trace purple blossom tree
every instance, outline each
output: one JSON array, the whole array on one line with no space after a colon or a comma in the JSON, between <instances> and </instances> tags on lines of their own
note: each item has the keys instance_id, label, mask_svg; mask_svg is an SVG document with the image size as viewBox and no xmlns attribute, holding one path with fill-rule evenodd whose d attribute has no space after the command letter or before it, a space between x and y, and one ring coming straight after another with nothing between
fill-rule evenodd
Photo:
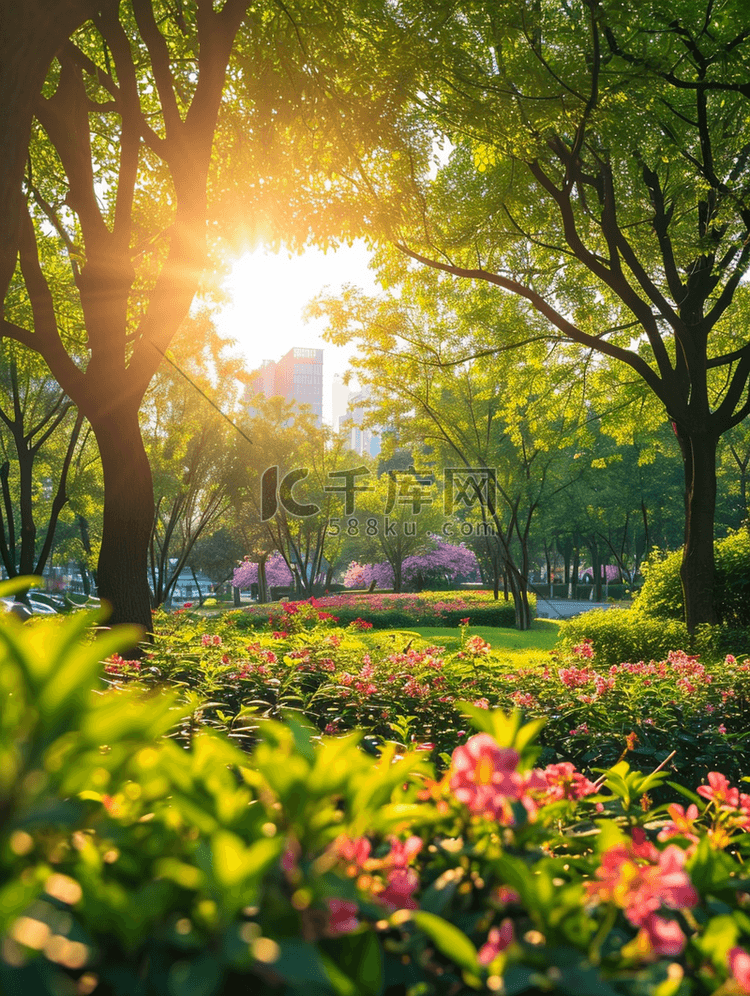
<instances>
[{"instance_id":1,"label":"purple blossom tree","mask_svg":"<svg viewBox=\"0 0 750 996\"><path fill-rule=\"evenodd\" d=\"M462 545L457 545L436 541L434 549L405 559L403 567L403 577L411 587L423 588L436 583L453 583L478 581L480 577L478 561L475 552Z\"/></svg>"},{"instance_id":2,"label":"purple blossom tree","mask_svg":"<svg viewBox=\"0 0 750 996\"><path fill-rule=\"evenodd\" d=\"M416 554L406 558L403 563L402 574L403 580L411 587L424 588L436 583L476 581L480 580L479 567L475 553L463 545L457 545L436 541L433 549L421 554ZM378 588L392 587L394 582L393 569L388 562L365 565L354 562L349 566L344 577L344 585L348 588L368 588L374 582Z\"/></svg>"},{"instance_id":3,"label":"purple blossom tree","mask_svg":"<svg viewBox=\"0 0 750 996\"><path fill-rule=\"evenodd\" d=\"M264 565L265 571L265 584L269 587L288 587L294 583L293 575L281 554L275 553L266 560ZM253 584L260 584L259 578L261 564L245 559L235 570L233 576L233 586L239 589L249 588Z\"/></svg>"}]
</instances>

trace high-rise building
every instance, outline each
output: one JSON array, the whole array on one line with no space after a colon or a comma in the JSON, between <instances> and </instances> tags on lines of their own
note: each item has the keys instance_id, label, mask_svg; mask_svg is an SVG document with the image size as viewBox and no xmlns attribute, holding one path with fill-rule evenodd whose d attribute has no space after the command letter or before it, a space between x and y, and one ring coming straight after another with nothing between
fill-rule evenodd
<instances>
[{"instance_id":1,"label":"high-rise building","mask_svg":"<svg viewBox=\"0 0 750 996\"><path fill-rule=\"evenodd\" d=\"M378 456L381 449L380 435L376 429L366 428L364 424L367 408L366 404L371 392L366 388L356 392L348 391L340 380L334 378L333 393L334 430L345 434L349 448L360 455Z\"/></svg>"},{"instance_id":2,"label":"high-rise building","mask_svg":"<svg viewBox=\"0 0 750 996\"><path fill-rule=\"evenodd\" d=\"M280 396L288 400L309 406L320 424L322 420L323 371L323 350L300 347L294 347L277 362L265 360L251 381L248 394L263 394L267 397Z\"/></svg>"},{"instance_id":3,"label":"high-rise building","mask_svg":"<svg viewBox=\"0 0 750 996\"><path fill-rule=\"evenodd\" d=\"M332 425L335 432L344 431L343 421L346 417L348 409L349 398L351 393L347 384L345 384L340 374L334 374L332 386Z\"/></svg>"}]
</instances>

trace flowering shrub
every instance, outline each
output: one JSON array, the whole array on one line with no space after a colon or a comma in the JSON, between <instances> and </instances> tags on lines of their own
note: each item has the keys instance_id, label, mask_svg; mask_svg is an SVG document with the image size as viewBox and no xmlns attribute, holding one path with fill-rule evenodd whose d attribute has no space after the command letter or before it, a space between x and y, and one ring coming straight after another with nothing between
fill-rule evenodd
<instances>
[{"instance_id":1,"label":"flowering shrub","mask_svg":"<svg viewBox=\"0 0 750 996\"><path fill-rule=\"evenodd\" d=\"M115 654L134 633L116 631L92 641L84 629L96 616L22 624L0 620L0 679L7 704L0 729L0 991L41 994L129 993L222 996L238 993L335 996L422 993L444 996L477 992L601 994L605 996L706 996L750 993L750 880L745 876L750 798L718 769L692 788L687 811L674 798L653 809L649 797L667 786L664 769L641 774L622 761L590 780L567 761L545 766L535 745L542 721L523 724L520 714L455 704L476 733L452 750L442 776L416 751L399 756L392 745L374 759L359 747L359 734L320 739L290 714L285 724L266 722L253 753L245 754L224 737L202 732L185 750L163 735L174 722L175 699L158 693L143 697L137 684L94 693L102 656ZM223 637L202 650L218 654L229 641ZM681 675L696 666L680 658Z\"/></svg>"},{"instance_id":2,"label":"flowering shrub","mask_svg":"<svg viewBox=\"0 0 750 996\"><path fill-rule=\"evenodd\" d=\"M177 687L182 700L193 705L177 734L185 743L202 725L222 730L247 747L255 743L259 718L280 719L288 708L301 712L323 733L361 730L374 751L390 740L402 745L431 744L433 758L442 765L465 734L466 724L455 703L465 698L483 708L523 709L527 716L546 720L538 741L546 764L569 762L592 778L591 768L613 764L625 753L630 762L647 767L668 760L670 776L689 786L700 783L710 770L721 770L735 780L750 769L749 715L750 671L744 658L705 659L672 650L660 659L601 667L597 646L582 640L574 653L525 655L522 668L491 647L460 618L461 646L452 652L411 632L386 634L367 627L368 617L353 615L334 623L330 600L301 603L275 603L270 627L249 632L239 627L246 613L230 613L216 620L162 614L157 617L157 641L138 671L122 668L106 677L118 684L135 679L149 685ZM223 640L219 646L202 641L205 630Z\"/></svg>"}]
</instances>

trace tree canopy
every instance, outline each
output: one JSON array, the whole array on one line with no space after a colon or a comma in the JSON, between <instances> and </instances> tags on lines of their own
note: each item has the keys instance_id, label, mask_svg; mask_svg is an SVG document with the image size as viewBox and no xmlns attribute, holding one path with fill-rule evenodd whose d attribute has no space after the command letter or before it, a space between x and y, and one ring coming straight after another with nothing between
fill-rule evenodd
<instances>
[{"instance_id":1,"label":"tree canopy","mask_svg":"<svg viewBox=\"0 0 750 996\"><path fill-rule=\"evenodd\" d=\"M750 340L736 322L750 256L750 172L746 62L750 42L744 5L737 0L717 4L698 0L638 10L619 0L484 4L431 2L404 9L403 16L422 19L422 43L411 39L420 73L413 92L415 112L450 144L450 153L431 175L413 185L411 220L391 230L394 245L409 259L515 296L532 325L542 323L546 334L623 362L659 399L679 441L684 461L686 493L686 540L683 573L689 626L712 620L716 440L749 413Z\"/></svg>"}]
</instances>

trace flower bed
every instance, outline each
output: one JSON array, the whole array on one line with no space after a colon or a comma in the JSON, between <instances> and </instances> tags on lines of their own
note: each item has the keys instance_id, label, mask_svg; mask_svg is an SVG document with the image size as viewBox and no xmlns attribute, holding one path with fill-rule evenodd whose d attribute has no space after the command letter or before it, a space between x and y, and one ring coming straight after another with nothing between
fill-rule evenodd
<instances>
[{"instance_id":1,"label":"flower bed","mask_svg":"<svg viewBox=\"0 0 750 996\"><path fill-rule=\"evenodd\" d=\"M546 764L568 759L584 771L615 763L624 753L639 766L654 767L672 753L668 771L684 785L696 784L718 767L735 780L750 769L749 662L728 657L706 663L675 650L660 661L599 667L590 643L582 642L569 654L528 654L520 668L463 625L461 649L450 653L408 632L385 634L370 628L361 616L342 629L319 604L280 603L271 628L249 634L238 627L239 614L208 621L185 614L158 617L159 637L148 661L136 668L110 663L110 681L139 680L176 689L195 705L178 734L186 742L201 724L224 731L245 747L254 744L259 718L279 718L290 709L304 716L322 732L363 731L372 750L391 740L404 747L429 743L437 763L442 765L466 733L466 723L455 702L466 699L486 708L521 708L528 717L546 720L540 739Z\"/></svg>"},{"instance_id":2,"label":"flower bed","mask_svg":"<svg viewBox=\"0 0 750 996\"><path fill-rule=\"evenodd\" d=\"M516 624L513 603L494 599L491 591L464 591L409 594L354 592L325 596L311 601L318 608L335 616L342 626L346 626L359 617L363 617L377 629L422 626L456 627L462 618L468 617L473 625L512 627ZM267 625L270 619L278 617L282 605L307 603L301 602L260 604L244 610L235 623L241 628L254 628ZM531 595L533 609L536 604Z\"/></svg>"},{"instance_id":3,"label":"flower bed","mask_svg":"<svg viewBox=\"0 0 750 996\"><path fill-rule=\"evenodd\" d=\"M641 775L623 762L586 777L569 762L544 764L535 745L542 721L523 724L521 716L454 702L465 723L478 731L452 750L443 773L435 771L422 751L400 755L391 745L375 760L358 747L359 735L320 738L290 715L285 724L264 722L253 753L243 753L223 736L200 732L185 750L163 735L191 705L177 706L172 695L147 694L135 683L92 694L102 658L110 654L110 676L129 667L112 654L129 636L115 631L94 642L85 638L85 616L27 624L0 619L0 678L7 703L0 729L0 992L125 994L307 996L503 993L559 992L587 996L705 996L750 993L750 881L744 869L750 846L750 796L718 770L655 808L651 797L668 788L664 769ZM566 688L586 687L589 659L582 647L579 662L561 678ZM699 677L696 665L683 657L672 661L678 681ZM223 634L207 633L198 641L207 654L225 650ZM469 654L490 656L477 644Z\"/></svg>"}]
</instances>

